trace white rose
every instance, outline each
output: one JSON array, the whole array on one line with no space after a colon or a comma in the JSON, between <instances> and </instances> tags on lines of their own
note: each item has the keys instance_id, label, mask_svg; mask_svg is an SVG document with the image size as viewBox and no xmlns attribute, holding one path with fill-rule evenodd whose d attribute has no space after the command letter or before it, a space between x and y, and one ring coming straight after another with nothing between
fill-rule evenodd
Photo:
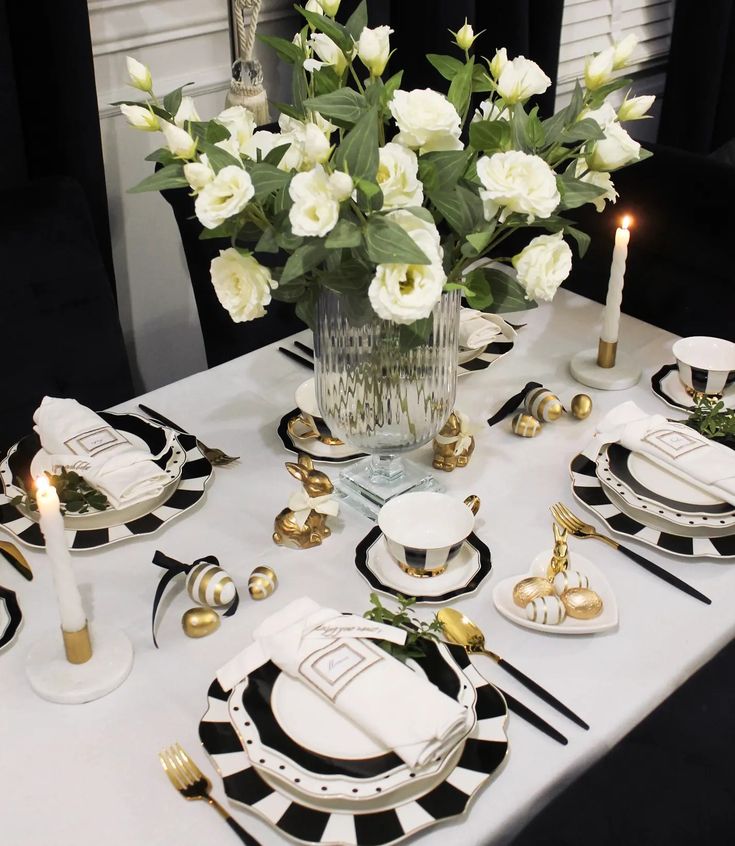
<instances>
[{"instance_id":1,"label":"white rose","mask_svg":"<svg viewBox=\"0 0 735 846\"><path fill-rule=\"evenodd\" d=\"M347 68L347 59L342 51L332 39L323 33L314 32L310 38L309 43L314 52L324 63L333 67L339 77Z\"/></svg>"},{"instance_id":2,"label":"white rose","mask_svg":"<svg viewBox=\"0 0 735 846\"><path fill-rule=\"evenodd\" d=\"M533 95L544 93L551 84L551 80L536 63L522 56L518 56L505 64L497 80L497 91L507 104L523 102Z\"/></svg>"},{"instance_id":3,"label":"white rose","mask_svg":"<svg viewBox=\"0 0 735 846\"><path fill-rule=\"evenodd\" d=\"M484 203L486 219L491 219L498 207L502 207L500 222L503 222L510 213L515 212L527 215L527 222L532 223L535 217L548 218L560 203L560 197L556 182L556 175L549 165L540 157L514 150L481 157L477 163L477 172L483 186L479 194Z\"/></svg>"},{"instance_id":4,"label":"white rose","mask_svg":"<svg viewBox=\"0 0 735 846\"><path fill-rule=\"evenodd\" d=\"M575 176L585 182L593 185L604 190L604 193L590 201L599 213L605 210L605 200L614 204L619 196L610 177L609 173L602 171L596 171L588 170L584 159L578 159L575 168Z\"/></svg>"},{"instance_id":5,"label":"white rose","mask_svg":"<svg viewBox=\"0 0 735 846\"><path fill-rule=\"evenodd\" d=\"M228 219L242 211L254 194L254 188L250 176L243 168L233 165L222 168L212 181L201 190L195 202L195 214L204 227L208 229L214 229Z\"/></svg>"},{"instance_id":6,"label":"white rose","mask_svg":"<svg viewBox=\"0 0 735 846\"><path fill-rule=\"evenodd\" d=\"M261 265L250 255L244 255L232 248L220 251L219 256L213 259L210 266L210 274L216 294L223 307L227 309L233 321L238 322L248 321L266 315L265 307L271 300L272 277L269 269Z\"/></svg>"},{"instance_id":7,"label":"white rose","mask_svg":"<svg viewBox=\"0 0 735 846\"><path fill-rule=\"evenodd\" d=\"M646 114L654 103L655 99L655 95L644 95L628 99L626 98L620 107L617 114L618 120L622 122L626 121L642 119Z\"/></svg>"},{"instance_id":8,"label":"white rose","mask_svg":"<svg viewBox=\"0 0 735 846\"><path fill-rule=\"evenodd\" d=\"M602 130L606 130L608 126L617 121L617 115L614 109L610 103L605 102L598 109L585 111L580 115L580 119L591 119L595 121Z\"/></svg>"},{"instance_id":9,"label":"white rose","mask_svg":"<svg viewBox=\"0 0 735 846\"><path fill-rule=\"evenodd\" d=\"M239 152L245 152L256 128L256 123L253 113L248 109L242 106L233 106L219 113L214 120L226 128L229 132L232 139L236 142Z\"/></svg>"},{"instance_id":10,"label":"white rose","mask_svg":"<svg viewBox=\"0 0 735 846\"><path fill-rule=\"evenodd\" d=\"M506 47L504 47L497 50L489 66L492 77L497 80L508 62Z\"/></svg>"},{"instance_id":11,"label":"white rose","mask_svg":"<svg viewBox=\"0 0 735 846\"><path fill-rule=\"evenodd\" d=\"M587 163L590 169L596 171L610 171L618 169L638 159L640 155L640 144L633 139L619 123L613 123L605 131L605 138L594 143L591 151L587 156Z\"/></svg>"},{"instance_id":12,"label":"white rose","mask_svg":"<svg viewBox=\"0 0 735 846\"><path fill-rule=\"evenodd\" d=\"M288 213L292 231L295 235L307 237L323 237L333 229L339 217L339 201L330 183L330 179L321 165L317 165L311 170L296 174L289 185L289 193L293 203Z\"/></svg>"},{"instance_id":13,"label":"white rose","mask_svg":"<svg viewBox=\"0 0 735 846\"><path fill-rule=\"evenodd\" d=\"M465 22L458 32L455 35L456 44L462 50L467 51L471 48L476 38L472 25L468 23L467 18L465 18Z\"/></svg>"},{"instance_id":14,"label":"white rose","mask_svg":"<svg viewBox=\"0 0 735 846\"><path fill-rule=\"evenodd\" d=\"M471 122L475 122L483 120L509 120L510 116L509 110L505 108L501 110L488 98L480 103L473 116Z\"/></svg>"},{"instance_id":15,"label":"white rose","mask_svg":"<svg viewBox=\"0 0 735 846\"><path fill-rule=\"evenodd\" d=\"M142 91L150 93L152 90L152 78L151 73L148 67L128 55L126 58L126 64L130 82L130 85Z\"/></svg>"},{"instance_id":16,"label":"white rose","mask_svg":"<svg viewBox=\"0 0 735 846\"><path fill-rule=\"evenodd\" d=\"M398 89L388 105L399 129L399 133L394 140L422 153L439 150L458 150L463 148L459 138L461 130L461 119L454 107L444 95L430 89L417 89L406 91Z\"/></svg>"},{"instance_id":17,"label":"white rose","mask_svg":"<svg viewBox=\"0 0 735 846\"><path fill-rule=\"evenodd\" d=\"M182 98L181 103L174 118L174 122L178 127L183 127L186 121L200 121L200 117L196 109L194 101L192 97L187 96Z\"/></svg>"},{"instance_id":18,"label":"white rose","mask_svg":"<svg viewBox=\"0 0 735 846\"><path fill-rule=\"evenodd\" d=\"M614 48L610 47L593 56L588 56L585 62L584 73L585 84L589 91L593 91L600 87L611 79L614 66Z\"/></svg>"},{"instance_id":19,"label":"white rose","mask_svg":"<svg viewBox=\"0 0 735 846\"><path fill-rule=\"evenodd\" d=\"M339 8L341 0L322 0L321 4L324 10L325 14L331 17L335 16Z\"/></svg>"},{"instance_id":20,"label":"white rose","mask_svg":"<svg viewBox=\"0 0 735 846\"><path fill-rule=\"evenodd\" d=\"M195 139L185 130L165 121L160 120L161 128L165 138L168 148L176 157L184 159L192 159L195 153L197 144Z\"/></svg>"},{"instance_id":21,"label":"white rose","mask_svg":"<svg viewBox=\"0 0 735 846\"><path fill-rule=\"evenodd\" d=\"M377 181L383 193L383 209L392 209L411 206L421 206L423 202L423 187L418 177L418 160L416 155L412 150L397 143L389 142L379 150L379 165L377 175Z\"/></svg>"},{"instance_id":22,"label":"white rose","mask_svg":"<svg viewBox=\"0 0 735 846\"><path fill-rule=\"evenodd\" d=\"M535 238L517 255L513 257L512 262L517 272L519 281L523 286L529 299L550 301L558 288L570 273L572 264L572 254L570 248L563 239L563 232L550 235L542 235Z\"/></svg>"},{"instance_id":23,"label":"white rose","mask_svg":"<svg viewBox=\"0 0 735 846\"><path fill-rule=\"evenodd\" d=\"M617 70L626 65L637 45L639 40L637 35L631 33L621 41L614 44L613 51L613 69Z\"/></svg>"},{"instance_id":24,"label":"white rose","mask_svg":"<svg viewBox=\"0 0 735 846\"><path fill-rule=\"evenodd\" d=\"M121 104L120 107L121 112L133 127L145 131L158 131L160 128L159 118L151 111L143 106Z\"/></svg>"},{"instance_id":25,"label":"white rose","mask_svg":"<svg viewBox=\"0 0 735 846\"><path fill-rule=\"evenodd\" d=\"M379 77L383 72L387 64L390 52L389 36L395 31L388 26L379 26L372 29L364 26L357 43L357 50L359 58L369 70L372 77Z\"/></svg>"},{"instance_id":26,"label":"white rose","mask_svg":"<svg viewBox=\"0 0 735 846\"><path fill-rule=\"evenodd\" d=\"M193 191L198 193L202 190L213 180L215 176L214 172L209 164L206 154L200 157L199 161L191 162L184 165L184 175Z\"/></svg>"}]
</instances>

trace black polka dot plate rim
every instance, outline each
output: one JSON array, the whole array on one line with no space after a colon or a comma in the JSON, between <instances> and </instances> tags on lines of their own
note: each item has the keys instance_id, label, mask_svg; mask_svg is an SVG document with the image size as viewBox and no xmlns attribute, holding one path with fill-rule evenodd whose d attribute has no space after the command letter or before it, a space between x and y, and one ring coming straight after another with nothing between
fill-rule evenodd
<instances>
[{"instance_id":1,"label":"black polka dot plate rim","mask_svg":"<svg viewBox=\"0 0 735 846\"><path fill-rule=\"evenodd\" d=\"M606 489L596 474L596 464L600 446L594 442L571 460L570 468L573 496L601 519L610 531L617 535L633 539L662 552L689 559L705 558L726 559L735 558L735 533L712 536L690 536L677 533L676 527L655 517L632 509L610 489Z\"/></svg>"},{"instance_id":2,"label":"black polka dot plate rim","mask_svg":"<svg viewBox=\"0 0 735 846\"><path fill-rule=\"evenodd\" d=\"M66 535L70 551L77 552L95 550L126 540L154 533L198 504L212 475L212 466L198 448L195 436L176 432L175 439L181 458L181 467L176 469L177 483L164 501L156 501L151 510L132 520L100 528L66 528ZM12 535L21 543L32 548L44 549L45 545L39 523L9 503L16 493L17 474L26 474L25 465L30 466L30 457L41 444L32 444L33 434L12 446L0 465L0 528ZM137 436L147 443L153 454L158 452L161 439L168 429L137 414L101 412L100 416L114 428ZM13 457L21 449L27 456L12 469ZM163 468L168 459L168 453L156 461Z\"/></svg>"},{"instance_id":3,"label":"black polka dot plate rim","mask_svg":"<svg viewBox=\"0 0 735 846\"><path fill-rule=\"evenodd\" d=\"M475 689L475 727L450 761L440 779L427 785L426 792L419 791L401 801L386 795L385 802L365 810L356 802L354 808L344 803L332 807L318 806L305 795L266 774L253 763L239 734L230 719L227 695L215 679L209 689L207 710L199 726L200 740L222 778L226 795L234 802L242 804L291 840L313 846L390 846L440 821L465 815L477 795L500 771L507 757L508 743L506 732L507 706L504 697L476 671L463 648L448 646L451 657Z\"/></svg>"},{"instance_id":4,"label":"black polka dot plate rim","mask_svg":"<svg viewBox=\"0 0 735 846\"><path fill-rule=\"evenodd\" d=\"M692 399L687 393L678 376L678 369L676 363L664 364L651 378L651 387L654 393L665 403L670 407L689 412L694 410ZM735 408L735 387L730 387L721 398L726 408Z\"/></svg>"},{"instance_id":5,"label":"black polka dot plate rim","mask_svg":"<svg viewBox=\"0 0 735 846\"><path fill-rule=\"evenodd\" d=\"M282 417L278 426L277 433L285 449L295 454L306 454L318 463L344 464L365 457L366 453L360 452L346 444L336 446L326 445L316 439L308 439L292 438L288 430L289 421L298 416L300 412L298 408L294 408Z\"/></svg>"}]
</instances>

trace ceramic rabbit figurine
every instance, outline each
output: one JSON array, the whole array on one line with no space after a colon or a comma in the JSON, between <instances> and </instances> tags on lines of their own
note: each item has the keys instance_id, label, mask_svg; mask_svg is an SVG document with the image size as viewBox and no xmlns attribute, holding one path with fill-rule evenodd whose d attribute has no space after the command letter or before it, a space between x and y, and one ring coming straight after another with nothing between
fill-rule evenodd
<instances>
[{"instance_id":1,"label":"ceramic rabbit figurine","mask_svg":"<svg viewBox=\"0 0 735 846\"><path fill-rule=\"evenodd\" d=\"M300 453L297 463L287 462L285 466L291 474L302 483L303 488L293 493L289 499L288 506L275 517L273 540L276 544L298 549L305 549L320 545L332 532L326 524L328 514L333 516L338 513L338 504L331 496L334 489L329 477L324 473L314 468L311 458Z\"/></svg>"},{"instance_id":2,"label":"ceramic rabbit figurine","mask_svg":"<svg viewBox=\"0 0 735 846\"><path fill-rule=\"evenodd\" d=\"M455 409L433 441L433 468L449 472L458 467L466 467L475 448L474 438L469 430L469 421L467 417Z\"/></svg>"},{"instance_id":3,"label":"ceramic rabbit figurine","mask_svg":"<svg viewBox=\"0 0 735 846\"><path fill-rule=\"evenodd\" d=\"M548 570L548 577L551 581L557 574L566 570L568 565L568 557L567 530L554 522L553 524L554 540L554 547L550 564Z\"/></svg>"}]
</instances>

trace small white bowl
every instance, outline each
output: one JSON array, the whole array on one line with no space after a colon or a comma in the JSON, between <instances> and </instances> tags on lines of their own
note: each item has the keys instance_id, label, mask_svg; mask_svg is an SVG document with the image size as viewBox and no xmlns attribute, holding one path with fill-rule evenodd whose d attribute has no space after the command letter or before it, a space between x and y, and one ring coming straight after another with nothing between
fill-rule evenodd
<instances>
[{"instance_id":1,"label":"small white bowl","mask_svg":"<svg viewBox=\"0 0 735 846\"><path fill-rule=\"evenodd\" d=\"M691 392L712 395L722 394L727 387L735 381L735 343L722 339L704 336L696 336L681 339L673 344L672 350L676 360L680 378L685 387Z\"/></svg>"},{"instance_id":2,"label":"small white bowl","mask_svg":"<svg viewBox=\"0 0 735 846\"><path fill-rule=\"evenodd\" d=\"M446 494L431 492L415 492L401 495L391 500L382 507L378 515L378 524L384 536L389 551L404 572L420 577L439 575L444 572L449 561L457 554L474 527L475 516L464 502Z\"/></svg>"}]
</instances>

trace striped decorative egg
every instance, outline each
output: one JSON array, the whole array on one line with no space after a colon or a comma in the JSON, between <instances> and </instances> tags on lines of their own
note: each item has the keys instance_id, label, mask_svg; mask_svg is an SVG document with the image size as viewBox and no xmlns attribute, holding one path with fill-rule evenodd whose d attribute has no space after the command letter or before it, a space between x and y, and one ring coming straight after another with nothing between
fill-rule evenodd
<instances>
[{"instance_id":1,"label":"striped decorative egg","mask_svg":"<svg viewBox=\"0 0 735 846\"><path fill-rule=\"evenodd\" d=\"M589 588L589 580L587 576L579 571L567 569L561 572L557 573L553 580L553 586L555 591L558 595L562 595L566 590L577 588Z\"/></svg>"},{"instance_id":2,"label":"striped decorative egg","mask_svg":"<svg viewBox=\"0 0 735 846\"><path fill-rule=\"evenodd\" d=\"M534 416L521 412L514 416L511 426L513 433L521 437L532 438L539 434L542 427L539 421Z\"/></svg>"},{"instance_id":3,"label":"striped decorative egg","mask_svg":"<svg viewBox=\"0 0 735 846\"><path fill-rule=\"evenodd\" d=\"M515 604L521 607L525 607L533 600L541 596L548 596L554 594L554 589L549 581L540 577L528 577L517 583L513 589L513 600Z\"/></svg>"},{"instance_id":4,"label":"striped decorative egg","mask_svg":"<svg viewBox=\"0 0 735 846\"><path fill-rule=\"evenodd\" d=\"M258 566L251 573L248 580L248 589L251 596L254 600L262 600L270 596L275 590L278 584L277 576L274 570L267 566Z\"/></svg>"},{"instance_id":5,"label":"striped decorative egg","mask_svg":"<svg viewBox=\"0 0 735 846\"><path fill-rule=\"evenodd\" d=\"M538 597L530 602L526 607L526 616L531 621L546 625L557 625L565 620L567 612L564 604L559 597L555 596L548 596Z\"/></svg>"},{"instance_id":6,"label":"striped decorative egg","mask_svg":"<svg viewBox=\"0 0 735 846\"><path fill-rule=\"evenodd\" d=\"M558 419L563 413L563 407L558 397L550 391L542 386L529 392L525 399L525 407L527 412L538 420L545 422L552 422Z\"/></svg>"},{"instance_id":7,"label":"striped decorative egg","mask_svg":"<svg viewBox=\"0 0 735 846\"><path fill-rule=\"evenodd\" d=\"M190 570L186 578L186 586L189 596L196 602L209 607L223 607L228 605L233 601L236 591L235 586L230 576L224 569L213 563L201 562Z\"/></svg>"}]
</instances>

